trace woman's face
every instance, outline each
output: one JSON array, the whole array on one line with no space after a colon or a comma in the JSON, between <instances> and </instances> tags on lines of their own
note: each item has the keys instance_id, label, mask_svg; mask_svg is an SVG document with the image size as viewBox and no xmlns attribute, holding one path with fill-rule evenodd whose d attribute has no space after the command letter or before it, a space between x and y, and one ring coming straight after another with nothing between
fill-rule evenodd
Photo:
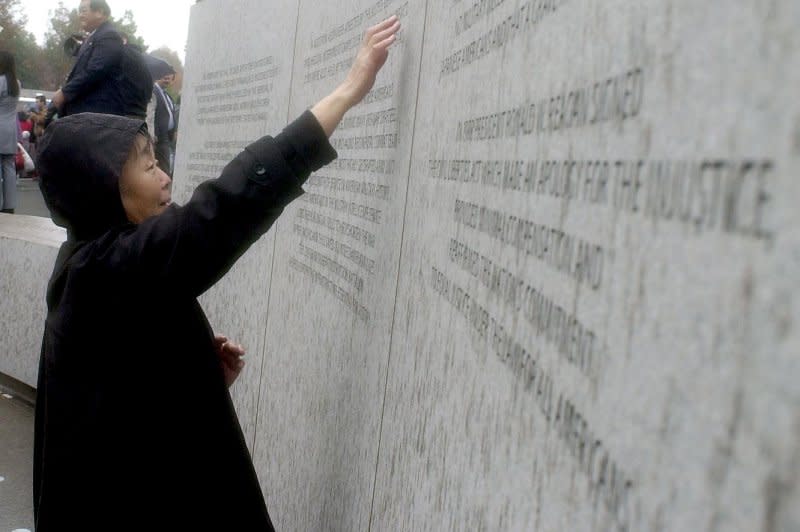
<instances>
[{"instance_id":1,"label":"woman's face","mask_svg":"<svg viewBox=\"0 0 800 532\"><path fill-rule=\"evenodd\" d=\"M129 220L133 223L138 224L151 217L161 213L171 204L170 177L157 166L152 143L142 135L137 135L132 152L123 169L120 181L120 190L123 206Z\"/></svg>"}]
</instances>

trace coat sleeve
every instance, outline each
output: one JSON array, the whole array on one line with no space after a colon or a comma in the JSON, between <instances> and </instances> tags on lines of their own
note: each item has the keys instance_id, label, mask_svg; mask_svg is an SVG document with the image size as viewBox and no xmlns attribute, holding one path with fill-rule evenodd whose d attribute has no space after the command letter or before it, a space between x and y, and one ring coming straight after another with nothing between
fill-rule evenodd
<instances>
[{"instance_id":1,"label":"coat sleeve","mask_svg":"<svg viewBox=\"0 0 800 532\"><path fill-rule=\"evenodd\" d=\"M92 48L89 52L90 56L85 67L77 70L75 74L62 89L66 102L72 101L78 96L89 92L102 81L107 78L111 72L121 64L123 52L123 44L119 35L115 32L108 32L99 36L93 41Z\"/></svg>"},{"instance_id":2,"label":"coat sleeve","mask_svg":"<svg viewBox=\"0 0 800 532\"><path fill-rule=\"evenodd\" d=\"M252 144L226 166L219 178L205 182L196 189L190 201L181 207L172 206L159 216L152 217L130 231L117 235L99 258L103 269L122 281L130 280L156 289L179 290L183 295L197 297L226 273L234 263L275 221L288 203L303 193L301 186L311 173L333 160L336 153L313 114L307 111L275 138L265 137Z\"/></svg>"}]
</instances>

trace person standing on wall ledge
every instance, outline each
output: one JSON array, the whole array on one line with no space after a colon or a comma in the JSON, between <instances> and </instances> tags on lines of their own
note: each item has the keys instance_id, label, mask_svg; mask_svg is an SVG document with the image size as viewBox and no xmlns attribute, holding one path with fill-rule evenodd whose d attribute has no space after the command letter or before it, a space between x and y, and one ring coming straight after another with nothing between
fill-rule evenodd
<instances>
[{"instance_id":1,"label":"person standing on wall ledge","mask_svg":"<svg viewBox=\"0 0 800 532\"><path fill-rule=\"evenodd\" d=\"M125 98L121 91L121 81L123 74L123 62L124 48L122 39L110 21L110 8L105 0L81 0L79 7L79 17L82 29L90 34L78 48L76 61L63 88L56 92L52 100L53 104L59 111L59 117L85 112L89 112L126 115Z\"/></svg>"},{"instance_id":2,"label":"person standing on wall ledge","mask_svg":"<svg viewBox=\"0 0 800 532\"><path fill-rule=\"evenodd\" d=\"M200 184L184 207L171 203L168 176L158 168L148 132L142 120L90 113L59 119L46 130L39 152L40 186L54 222L67 228L67 241L61 246L47 292L47 313L39 371L35 420L34 503L36 532L158 530L215 531L268 531L274 529L228 390L242 369L243 349L213 332L196 298L221 278L253 243L270 228L287 204L304 193L301 186L311 173L337 157L328 139L346 113L369 92L401 25L394 16L368 30L345 82L274 137L264 137L250 145L224 168L219 178Z\"/></svg>"}]
</instances>

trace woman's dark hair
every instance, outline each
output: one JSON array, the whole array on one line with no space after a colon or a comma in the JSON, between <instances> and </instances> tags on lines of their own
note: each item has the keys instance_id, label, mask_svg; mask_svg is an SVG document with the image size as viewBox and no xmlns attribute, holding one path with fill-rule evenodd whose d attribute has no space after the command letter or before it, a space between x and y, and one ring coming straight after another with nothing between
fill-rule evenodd
<instances>
[{"instance_id":1,"label":"woman's dark hair","mask_svg":"<svg viewBox=\"0 0 800 532\"><path fill-rule=\"evenodd\" d=\"M12 96L17 98L20 94L20 84L19 84L16 72L16 66L14 57L11 53L4 51L0 51L0 75L5 75L7 83L8 93Z\"/></svg>"}]
</instances>

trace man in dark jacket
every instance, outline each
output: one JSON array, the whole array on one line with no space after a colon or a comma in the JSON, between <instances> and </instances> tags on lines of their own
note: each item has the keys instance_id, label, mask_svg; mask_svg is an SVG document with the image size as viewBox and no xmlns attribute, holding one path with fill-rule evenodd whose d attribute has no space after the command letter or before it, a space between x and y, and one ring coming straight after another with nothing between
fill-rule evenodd
<instances>
[{"instance_id":1,"label":"man in dark jacket","mask_svg":"<svg viewBox=\"0 0 800 532\"><path fill-rule=\"evenodd\" d=\"M173 161L175 144L175 136L178 119L174 103L166 90L175 79L175 70L167 63L167 70L158 73L160 74L153 86L153 94L156 104L154 123L155 151L159 167L168 175L172 176Z\"/></svg>"},{"instance_id":2,"label":"man in dark jacket","mask_svg":"<svg viewBox=\"0 0 800 532\"><path fill-rule=\"evenodd\" d=\"M68 76L66 84L53 96L53 103L59 110L59 116L62 117L83 112L90 112L125 115L126 111L122 85L124 49L122 39L109 20L111 11L105 0L82 0L79 9L79 16L82 29L90 34L83 42L78 50L76 62Z\"/></svg>"},{"instance_id":3,"label":"man in dark jacket","mask_svg":"<svg viewBox=\"0 0 800 532\"><path fill-rule=\"evenodd\" d=\"M219 178L202 183L184 207L170 203L169 178L157 166L144 121L89 113L59 119L46 130L39 155L40 185L54 222L67 228L67 240L60 250L48 288L46 318L37 389L34 461L34 507L37 532L114 530L269 531L272 526L255 471L227 389L241 368L241 349L213 333L196 298L217 281L272 224L290 201L301 195L304 179L337 155L327 140L346 112L369 92L400 26L395 16L369 30L346 81L274 138L267 136L253 143L226 166Z\"/></svg>"}]
</instances>

